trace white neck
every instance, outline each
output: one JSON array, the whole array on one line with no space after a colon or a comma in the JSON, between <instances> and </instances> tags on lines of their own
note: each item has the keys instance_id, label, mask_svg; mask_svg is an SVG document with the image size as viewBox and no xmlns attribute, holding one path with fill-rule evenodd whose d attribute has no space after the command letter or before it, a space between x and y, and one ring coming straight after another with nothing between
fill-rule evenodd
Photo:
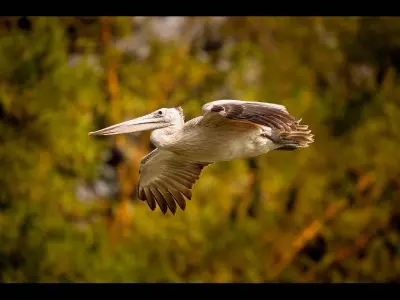
<instances>
[{"instance_id":1,"label":"white neck","mask_svg":"<svg viewBox=\"0 0 400 300\"><path fill-rule=\"evenodd\" d=\"M183 126L183 125L178 124L180 125L172 125L168 127L156 129L152 131L150 138L151 142L153 143L155 147L160 148L164 148L168 146L169 145L176 143L178 140L180 135L180 131Z\"/></svg>"}]
</instances>

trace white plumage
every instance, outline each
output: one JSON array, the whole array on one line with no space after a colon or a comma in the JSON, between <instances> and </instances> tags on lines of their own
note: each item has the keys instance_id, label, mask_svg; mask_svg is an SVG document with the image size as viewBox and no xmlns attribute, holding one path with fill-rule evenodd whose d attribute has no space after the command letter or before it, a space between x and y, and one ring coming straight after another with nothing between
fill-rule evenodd
<instances>
[{"instance_id":1,"label":"white plumage","mask_svg":"<svg viewBox=\"0 0 400 300\"><path fill-rule=\"evenodd\" d=\"M137 132L147 130L153 130L150 139L157 148L142 159L139 172L138 195L139 199L146 200L150 208L154 211L157 202L164 215L168 209L175 215L178 205L183 211L186 206L186 198L191 199L192 195L191 190L206 166L216 162L253 157L261 155L273 150L293 150L306 147L314 141L313 136L307 125L300 125L300 121L291 116L284 106L276 104L235 100L218 100L206 104L202 107L203 115L185 122L183 111L180 107L176 108L163 108L145 116L124 122L90 133L88 135L110 135Z\"/></svg>"}]
</instances>

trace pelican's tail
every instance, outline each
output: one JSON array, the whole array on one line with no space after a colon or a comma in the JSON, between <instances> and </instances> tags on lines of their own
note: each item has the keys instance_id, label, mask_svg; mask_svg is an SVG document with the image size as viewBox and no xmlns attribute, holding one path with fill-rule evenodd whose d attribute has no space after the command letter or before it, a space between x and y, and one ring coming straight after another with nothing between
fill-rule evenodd
<instances>
[{"instance_id":1,"label":"pelican's tail","mask_svg":"<svg viewBox=\"0 0 400 300\"><path fill-rule=\"evenodd\" d=\"M300 125L301 119L295 122L296 123L293 129L289 131L286 131L279 133L280 141L281 146L275 150L294 150L298 148L303 148L307 147L314 142L314 136L311 132L308 125Z\"/></svg>"}]
</instances>

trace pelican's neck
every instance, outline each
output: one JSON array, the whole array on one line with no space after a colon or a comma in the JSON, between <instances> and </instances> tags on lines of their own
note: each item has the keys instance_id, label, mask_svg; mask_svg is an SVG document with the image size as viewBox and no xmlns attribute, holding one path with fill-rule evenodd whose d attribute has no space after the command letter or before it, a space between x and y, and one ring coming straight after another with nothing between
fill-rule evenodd
<instances>
[{"instance_id":1,"label":"pelican's neck","mask_svg":"<svg viewBox=\"0 0 400 300\"><path fill-rule=\"evenodd\" d=\"M178 141L181 134L181 131L183 127L183 123L181 124L176 124L166 127L153 130L150 137L151 142L153 143L155 147L160 148L165 148L176 143Z\"/></svg>"}]
</instances>

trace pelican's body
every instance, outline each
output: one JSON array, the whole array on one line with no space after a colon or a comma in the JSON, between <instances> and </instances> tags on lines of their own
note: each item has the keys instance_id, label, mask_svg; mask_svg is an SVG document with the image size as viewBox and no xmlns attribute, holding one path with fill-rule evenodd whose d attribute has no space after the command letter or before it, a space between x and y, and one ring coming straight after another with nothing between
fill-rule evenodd
<instances>
[{"instance_id":1,"label":"pelican's body","mask_svg":"<svg viewBox=\"0 0 400 300\"><path fill-rule=\"evenodd\" d=\"M205 122L203 117L198 117L185 123L182 128L170 135L168 139L162 140L158 139L157 130L151 134L151 142L159 149L171 151L192 160L204 162L217 162L258 156L276 148L276 146L271 140L261 136L262 130L269 130L261 126L257 126L247 123L237 123L233 130L232 125L228 122L218 122L218 120L213 120L213 122Z\"/></svg>"},{"instance_id":2,"label":"pelican's body","mask_svg":"<svg viewBox=\"0 0 400 300\"><path fill-rule=\"evenodd\" d=\"M138 197L142 200L146 200L150 208L154 211L157 202L164 214L169 208L174 214L176 210L176 202L184 211L186 204L183 195L191 200L191 189L205 167L215 162L259 156L273 150L294 150L298 148L306 147L313 142L313 136L307 125L303 125L289 114L284 106L260 102L251 102L235 100L218 100L205 104L202 109L205 115L193 119L185 123L182 108L161 109L145 116L118 124L90 133L90 135L107 135L120 134L148 130L153 130L150 139L157 148L142 159L139 172Z\"/></svg>"}]
</instances>

